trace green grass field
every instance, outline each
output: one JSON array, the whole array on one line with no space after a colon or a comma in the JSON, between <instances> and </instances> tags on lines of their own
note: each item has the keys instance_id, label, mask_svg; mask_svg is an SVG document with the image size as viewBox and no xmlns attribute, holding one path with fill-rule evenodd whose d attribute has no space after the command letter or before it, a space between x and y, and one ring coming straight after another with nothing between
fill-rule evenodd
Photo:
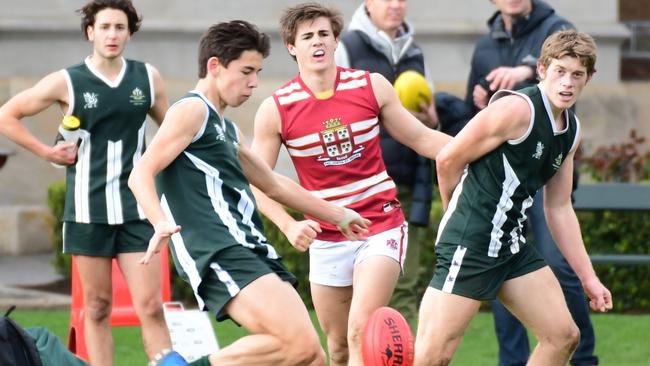
<instances>
[{"instance_id":1,"label":"green grass field","mask_svg":"<svg viewBox=\"0 0 650 366\"><path fill-rule=\"evenodd\" d=\"M650 350L648 336L650 329L650 315L593 314L592 318L597 336L596 350L603 366L650 366ZM497 365L497 348L491 313L480 313L471 324L452 364L457 366L472 365ZM139 328L135 327L118 327L114 329L115 349L115 365L145 365L147 361L142 349ZM67 344L69 313L65 311L26 311L16 310L11 317L24 327L37 326L44 326L60 337L63 342ZM230 322L213 323L219 344L222 348L247 333L246 331Z\"/></svg>"}]
</instances>

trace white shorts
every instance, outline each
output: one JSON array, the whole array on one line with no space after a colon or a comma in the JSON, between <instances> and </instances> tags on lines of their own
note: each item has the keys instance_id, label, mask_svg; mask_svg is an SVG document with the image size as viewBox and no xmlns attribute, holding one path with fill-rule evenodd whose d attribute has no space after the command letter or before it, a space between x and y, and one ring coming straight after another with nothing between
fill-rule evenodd
<instances>
[{"instance_id":1,"label":"white shorts","mask_svg":"<svg viewBox=\"0 0 650 366\"><path fill-rule=\"evenodd\" d=\"M335 242L315 240L310 247L309 251L310 259L310 271L309 278L310 282L322 285L340 287L351 286L353 282L353 272L355 267L368 257L380 255L392 258L399 263L402 270L407 248L408 225L405 221L404 224L369 237L364 241L345 241Z\"/></svg>"}]
</instances>

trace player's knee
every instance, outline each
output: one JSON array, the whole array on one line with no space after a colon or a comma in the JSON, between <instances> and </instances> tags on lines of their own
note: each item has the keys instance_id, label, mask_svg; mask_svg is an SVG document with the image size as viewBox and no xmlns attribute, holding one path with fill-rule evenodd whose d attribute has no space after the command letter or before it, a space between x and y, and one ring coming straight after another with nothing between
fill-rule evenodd
<instances>
[{"instance_id":1,"label":"player's knee","mask_svg":"<svg viewBox=\"0 0 650 366\"><path fill-rule=\"evenodd\" d=\"M360 346L363 340L363 334L367 319L360 321L356 318L350 317L348 325L348 332L347 337L348 343L351 347Z\"/></svg>"},{"instance_id":2,"label":"player's knee","mask_svg":"<svg viewBox=\"0 0 650 366\"><path fill-rule=\"evenodd\" d=\"M162 301L159 296L155 296L144 299L141 299L134 305L138 314L139 318L154 319L164 319L164 315L162 305Z\"/></svg>"},{"instance_id":3,"label":"player's knee","mask_svg":"<svg viewBox=\"0 0 650 366\"><path fill-rule=\"evenodd\" d=\"M415 349L414 365L423 366L446 366L450 364L451 360L451 355L445 355L439 352L434 352L423 350L418 350L417 345Z\"/></svg>"},{"instance_id":4,"label":"player's knee","mask_svg":"<svg viewBox=\"0 0 650 366\"><path fill-rule=\"evenodd\" d=\"M574 322L571 326L566 327L566 331L565 329L560 337L561 343L561 347L572 352L576 349L579 343L580 339L580 333L579 329Z\"/></svg>"},{"instance_id":5,"label":"player's knee","mask_svg":"<svg viewBox=\"0 0 650 366\"><path fill-rule=\"evenodd\" d=\"M85 308L88 319L94 322L99 323L108 320L111 312L111 298L98 295L94 295L92 296L87 296L85 303Z\"/></svg>"},{"instance_id":6,"label":"player's knee","mask_svg":"<svg viewBox=\"0 0 650 366\"><path fill-rule=\"evenodd\" d=\"M325 366L326 357L323 349L320 343L320 339L310 320L307 318L301 321L289 322L292 324L284 324L287 326L283 331L273 334L278 340L282 346L287 359L292 361L287 364L311 366L314 365Z\"/></svg>"},{"instance_id":7,"label":"player's knee","mask_svg":"<svg viewBox=\"0 0 650 366\"><path fill-rule=\"evenodd\" d=\"M347 364L349 359L349 351L347 339L346 338L335 338L328 338L328 342L329 356L332 362L338 364Z\"/></svg>"},{"instance_id":8,"label":"player's knee","mask_svg":"<svg viewBox=\"0 0 650 366\"><path fill-rule=\"evenodd\" d=\"M311 347L302 355L300 365L319 366L326 366L326 357L325 352L320 344L316 344Z\"/></svg>"},{"instance_id":9,"label":"player's knee","mask_svg":"<svg viewBox=\"0 0 650 366\"><path fill-rule=\"evenodd\" d=\"M451 355L446 355L439 353L429 353L420 351L416 348L414 361L414 365L423 366L446 366L450 364L451 360Z\"/></svg>"},{"instance_id":10,"label":"player's knee","mask_svg":"<svg viewBox=\"0 0 650 366\"><path fill-rule=\"evenodd\" d=\"M325 366L325 355L324 351L317 340L308 339L306 338L298 339L288 346L286 355L288 359L292 360L291 364L308 366L315 365Z\"/></svg>"},{"instance_id":11,"label":"player's knee","mask_svg":"<svg viewBox=\"0 0 650 366\"><path fill-rule=\"evenodd\" d=\"M418 336L415 346L415 351L414 364L420 366L444 366L450 364L453 354L453 349L449 343L445 343L439 344L430 340L424 340Z\"/></svg>"},{"instance_id":12,"label":"player's knee","mask_svg":"<svg viewBox=\"0 0 650 366\"><path fill-rule=\"evenodd\" d=\"M575 323L572 322L565 325L557 325L552 333L544 337L540 337L540 342L550 344L554 348L560 351L567 352L573 352L578 346L580 339L580 334L579 329Z\"/></svg>"}]
</instances>

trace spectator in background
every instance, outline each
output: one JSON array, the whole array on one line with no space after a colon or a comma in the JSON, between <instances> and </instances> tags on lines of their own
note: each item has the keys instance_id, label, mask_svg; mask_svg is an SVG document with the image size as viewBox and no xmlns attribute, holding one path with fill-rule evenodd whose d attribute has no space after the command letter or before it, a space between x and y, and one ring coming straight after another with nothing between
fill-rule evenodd
<instances>
[{"instance_id":1,"label":"spectator in background","mask_svg":"<svg viewBox=\"0 0 650 366\"><path fill-rule=\"evenodd\" d=\"M551 34L561 30L575 28L572 24L556 14L548 4L538 0L492 0L498 10L488 21L489 33L481 38L475 46L467 88L466 102L476 114L485 107L493 93L500 89L517 89L536 84L536 65L544 40ZM560 252L549 231L544 217L543 200L543 190L539 190L534 199L533 205L528 209L527 213L537 249L549 265L558 279L563 290L570 312L581 333L580 343L571 360L572 365L598 365L598 359L594 354L595 338L585 294L579 279ZM493 305L496 331L499 343L499 364L503 366L526 365L530 351L526 328L499 302L494 300ZM577 176L574 168L574 190L576 185Z\"/></svg>"},{"instance_id":2,"label":"spectator in background","mask_svg":"<svg viewBox=\"0 0 650 366\"><path fill-rule=\"evenodd\" d=\"M352 17L347 32L343 34L335 54L336 64L342 67L366 70L382 74L391 84L404 71L413 70L425 76L428 74L422 51L413 41L413 28L405 19L407 8L407 0L365 0L358 8ZM430 160L419 155L390 136L382 125L381 132L381 145L383 158L388 174L397 184L397 196L409 224L408 247L403 274L396 287L390 304L403 314L410 324L415 325L419 300L417 284L420 258L420 249L429 238L426 237L432 198L433 178ZM436 129L439 125L434 103L432 99L428 103L422 103L420 112L410 112L429 128Z\"/></svg>"}]
</instances>

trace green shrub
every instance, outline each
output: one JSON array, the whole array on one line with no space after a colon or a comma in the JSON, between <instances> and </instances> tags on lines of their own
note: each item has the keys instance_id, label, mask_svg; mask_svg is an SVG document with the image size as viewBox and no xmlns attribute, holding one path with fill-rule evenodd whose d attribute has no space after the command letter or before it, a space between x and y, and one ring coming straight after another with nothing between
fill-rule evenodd
<instances>
[{"instance_id":1,"label":"green shrub","mask_svg":"<svg viewBox=\"0 0 650 366\"><path fill-rule=\"evenodd\" d=\"M52 215L53 221L53 225L52 240L54 253L53 264L56 271L67 278L71 278L71 256L63 253L63 244L62 231L65 200L66 184L64 180L60 180L52 183L48 186L47 200L49 209Z\"/></svg>"},{"instance_id":2,"label":"green shrub","mask_svg":"<svg viewBox=\"0 0 650 366\"><path fill-rule=\"evenodd\" d=\"M579 212L578 216L581 224L583 236L589 254L650 254L650 247L647 242L650 238L650 212L631 212L595 211L593 212ZM600 280L611 290L614 301L614 309L618 311L650 311L650 268L646 266L632 266L605 264L594 265Z\"/></svg>"},{"instance_id":3,"label":"green shrub","mask_svg":"<svg viewBox=\"0 0 650 366\"><path fill-rule=\"evenodd\" d=\"M647 244L650 237L650 212L625 212L600 211L578 213L587 250L592 254L614 253L627 254L650 254L650 248ZM648 183L650 179L650 153L640 153L644 139L632 131L630 135L630 141L599 148L592 156L580 158L582 171L591 176L595 181L631 181ZM646 266L630 266L596 265L596 271L601 279L613 293L615 309L621 311L650 311L650 268ZM308 307L312 307L308 278L309 260L308 253L299 252L291 246L279 229L267 219L263 217L266 237L282 256L285 265L299 280L298 292ZM65 195L65 182L61 180L53 183L48 187L48 205L54 219L53 227L54 265L57 271L66 277L70 277L71 257L62 253L62 223ZM441 200L436 196L433 202L429 240L421 250L418 291L421 295L427 287L435 267L434 245L438 224L442 216ZM179 278L171 261L173 299L190 303L195 303L193 293L189 285ZM292 212L293 217L301 218L299 214Z\"/></svg>"},{"instance_id":4,"label":"green shrub","mask_svg":"<svg viewBox=\"0 0 650 366\"><path fill-rule=\"evenodd\" d=\"M193 290L189 284L179 276L174 264L170 249L169 262L170 275L171 289L171 296L173 301L179 301L183 303L185 307L190 308L194 308L198 306L194 294Z\"/></svg>"},{"instance_id":5,"label":"green shrub","mask_svg":"<svg viewBox=\"0 0 650 366\"><path fill-rule=\"evenodd\" d=\"M436 189L432 203L430 222L430 226L427 232L427 236L428 240L426 240L424 246L420 248L420 266L418 275L417 290L418 294L417 298L421 299L432 278L435 268L436 263L435 248L435 240L437 236L437 230L443 214L442 203Z\"/></svg>"},{"instance_id":6,"label":"green shrub","mask_svg":"<svg viewBox=\"0 0 650 366\"><path fill-rule=\"evenodd\" d=\"M650 212L606 211L579 212L578 217L586 247L590 254L650 254ZM641 153L645 139L632 130L629 136L629 140L598 148L593 155L580 159L581 170L597 182L632 182L640 184L650 183L650 153ZM603 264L595 266L595 270L603 283L611 290L614 301L614 309L618 311L650 311L650 268L646 266L631 266Z\"/></svg>"},{"instance_id":7,"label":"green shrub","mask_svg":"<svg viewBox=\"0 0 650 366\"><path fill-rule=\"evenodd\" d=\"M635 129L631 129L629 136L629 140L600 147L595 151L593 155L586 157L580 157L581 166L584 172L590 175L593 180L600 182L641 182L650 180L650 152L642 153L643 145L646 139L638 135Z\"/></svg>"}]
</instances>

